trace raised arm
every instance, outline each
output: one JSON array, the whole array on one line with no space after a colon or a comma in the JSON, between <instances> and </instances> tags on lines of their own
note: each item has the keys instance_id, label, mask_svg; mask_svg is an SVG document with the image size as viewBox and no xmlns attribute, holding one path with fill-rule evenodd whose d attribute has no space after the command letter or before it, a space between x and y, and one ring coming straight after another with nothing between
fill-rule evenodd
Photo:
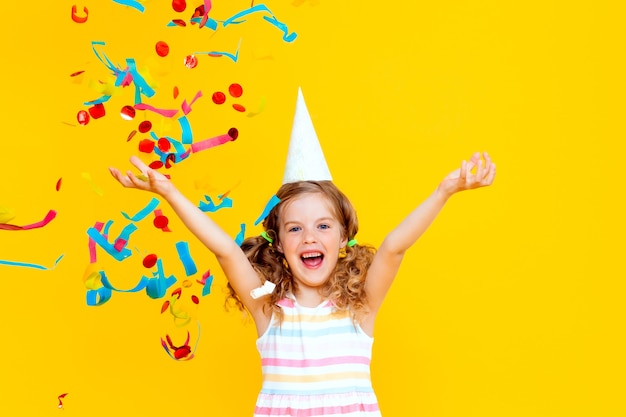
<instances>
[{"instance_id":1,"label":"raised arm","mask_svg":"<svg viewBox=\"0 0 626 417\"><path fill-rule=\"evenodd\" d=\"M434 192L416 208L393 230L386 237L377 252L367 275L366 288L370 310L374 317L381 304L396 275L406 250L410 248L428 228L451 196L457 192L491 185L495 177L496 169L487 152L483 154L484 162L481 158L481 153L473 154L469 162L463 161L460 168L455 170L445 177Z\"/></svg>"},{"instance_id":2,"label":"raised arm","mask_svg":"<svg viewBox=\"0 0 626 417\"><path fill-rule=\"evenodd\" d=\"M249 292L260 285L259 277L252 267L244 253L234 240L211 219L181 193L167 177L149 168L138 158L133 156L130 160L132 164L141 171L142 175L138 176L129 171L125 174L114 168L109 169L112 175L125 187L149 191L157 194L165 199L185 225L216 257L227 278L247 308L253 316L258 325L263 316L262 307L263 300L255 300L250 297Z\"/></svg>"}]
</instances>

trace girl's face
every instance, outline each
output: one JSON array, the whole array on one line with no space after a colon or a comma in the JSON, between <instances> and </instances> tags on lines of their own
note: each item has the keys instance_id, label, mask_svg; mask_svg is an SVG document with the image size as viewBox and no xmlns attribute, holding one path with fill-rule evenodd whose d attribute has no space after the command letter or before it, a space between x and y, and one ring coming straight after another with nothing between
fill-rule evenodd
<instances>
[{"instance_id":1,"label":"girl's face","mask_svg":"<svg viewBox=\"0 0 626 417\"><path fill-rule=\"evenodd\" d=\"M325 283L334 271L337 263L340 248L345 246L347 239L343 237L343 227L335 216L329 201L321 193L307 193L289 202L281 209L279 221L279 243L276 248L284 254L291 271L298 284L300 290L319 287Z\"/></svg>"}]
</instances>

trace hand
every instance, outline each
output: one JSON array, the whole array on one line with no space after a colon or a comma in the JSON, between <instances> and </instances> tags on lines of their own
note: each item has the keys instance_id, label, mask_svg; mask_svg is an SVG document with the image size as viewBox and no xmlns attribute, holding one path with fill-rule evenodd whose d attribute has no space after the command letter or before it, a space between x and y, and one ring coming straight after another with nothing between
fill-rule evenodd
<instances>
[{"instance_id":1,"label":"hand","mask_svg":"<svg viewBox=\"0 0 626 417\"><path fill-rule=\"evenodd\" d=\"M119 181L125 188L134 188L147 191L150 191L163 196L173 190L174 186L166 176L150 168L145 164L136 156L131 156L130 161L135 167L141 171L142 175L136 175L129 171L123 174L116 168L110 167L109 170L113 177Z\"/></svg>"},{"instance_id":2,"label":"hand","mask_svg":"<svg viewBox=\"0 0 626 417\"><path fill-rule=\"evenodd\" d=\"M483 160L480 153L476 152L472 156L468 162L462 161L461 167L451 172L440 184L438 190L449 196L460 191L478 188L491 185L494 180L496 172L496 167L487 153L483 153Z\"/></svg>"}]
</instances>

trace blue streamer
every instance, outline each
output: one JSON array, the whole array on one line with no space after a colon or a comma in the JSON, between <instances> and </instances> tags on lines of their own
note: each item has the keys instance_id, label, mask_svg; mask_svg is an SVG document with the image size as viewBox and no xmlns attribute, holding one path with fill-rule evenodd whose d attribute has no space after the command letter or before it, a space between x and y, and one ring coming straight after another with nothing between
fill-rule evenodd
<instances>
[{"instance_id":1,"label":"blue streamer","mask_svg":"<svg viewBox=\"0 0 626 417\"><path fill-rule=\"evenodd\" d=\"M275 195L271 197L271 198L266 205L266 206L263 212L255 222L254 224L255 226L257 225L265 219L269 213L280 201L280 199Z\"/></svg>"},{"instance_id":2,"label":"blue streamer","mask_svg":"<svg viewBox=\"0 0 626 417\"><path fill-rule=\"evenodd\" d=\"M186 275L189 276L194 274L197 272L197 268L191 256L189 249L188 242L182 241L176 243L175 246L177 250L180 259L184 266Z\"/></svg>"}]
</instances>

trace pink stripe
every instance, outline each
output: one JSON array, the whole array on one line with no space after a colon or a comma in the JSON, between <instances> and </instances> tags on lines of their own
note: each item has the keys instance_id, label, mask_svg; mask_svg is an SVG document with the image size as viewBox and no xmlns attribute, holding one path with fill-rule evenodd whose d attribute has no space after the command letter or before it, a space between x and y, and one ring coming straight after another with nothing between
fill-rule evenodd
<instances>
[{"instance_id":1,"label":"pink stripe","mask_svg":"<svg viewBox=\"0 0 626 417\"><path fill-rule=\"evenodd\" d=\"M294 409L290 407L283 408L257 407L255 409L255 416L280 416L303 417L309 417L336 414L340 415L354 413L361 411L371 412L375 412L379 411L378 404L353 404L352 405L325 407L321 407L302 409Z\"/></svg>"},{"instance_id":2,"label":"pink stripe","mask_svg":"<svg viewBox=\"0 0 626 417\"><path fill-rule=\"evenodd\" d=\"M370 365L370 359L362 356L344 356L342 357L334 357L318 359L290 359L268 358L262 358L262 366L274 366L297 367L299 368L324 366L333 365L358 364Z\"/></svg>"}]
</instances>

